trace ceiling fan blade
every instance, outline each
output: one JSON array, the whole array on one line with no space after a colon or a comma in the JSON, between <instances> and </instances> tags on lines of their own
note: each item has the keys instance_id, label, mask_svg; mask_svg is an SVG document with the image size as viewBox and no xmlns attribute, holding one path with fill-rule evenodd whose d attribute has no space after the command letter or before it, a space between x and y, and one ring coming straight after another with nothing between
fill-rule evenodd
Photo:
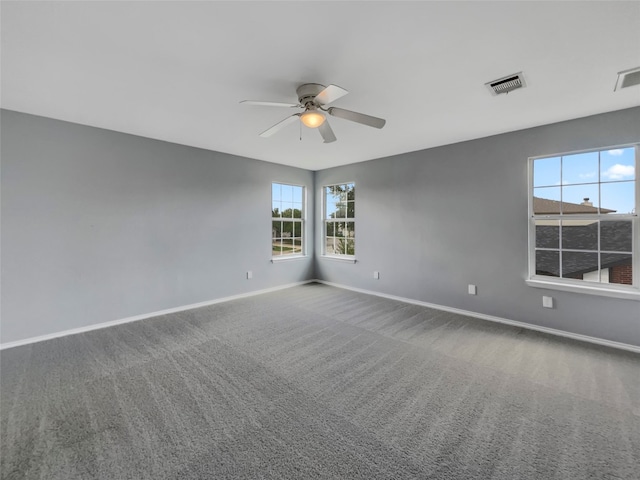
<instances>
[{"instance_id":1,"label":"ceiling fan blade","mask_svg":"<svg viewBox=\"0 0 640 480\"><path fill-rule=\"evenodd\" d=\"M323 143L331 143L336 141L337 139L332 129L329 124L328 120L324 119L326 120L317 128L324 141Z\"/></svg>"},{"instance_id":2,"label":"ceiling fan blade","mask_svg":"<svg viewBox=\"0 0 640 480\"><path fill-rule=\"evenodd\" d=\"M334 85L329 85L316 95L314 100L316 104L323 105L329 104L338 99L344 96L350 92L338 86Z\"/></svg>"},{"instance_id":3,"label":"ceiling fan blade","mask_svg":"<svg viewBox=\"0 0 640 480\"><path fill-rule=\"evenodd\" d=\"M264 137L269 137L286 126L297 121L298 121L300 114L295 114L289 117L288 117L261 133L259 136Z\"/></svg>"},{"instance_id":4,"label":"ceiling fan blade","mask_svg":"<svg viewBox=\"0 0 640 480\"><path fill-rule=\"evenodd\" d=\"M296 107L301 107L301 105L297 104L284 103L280 102L273 102L257 101L245 100L238 103L252 105L266 106L283 107L287 107L291 108Z\"/></svg>"},{"instance_id":5,"label":"ceiling fan blade","mask_svg":"<svg viewBox=\"0 0 640 480\"><path fill-rule=\"evenodd\" d=\"M386 120L356 112L334 107L332 107L327 110L330 115L334 116L376 128L380 129L386 124Z\"/></svg>"}]
</instances>

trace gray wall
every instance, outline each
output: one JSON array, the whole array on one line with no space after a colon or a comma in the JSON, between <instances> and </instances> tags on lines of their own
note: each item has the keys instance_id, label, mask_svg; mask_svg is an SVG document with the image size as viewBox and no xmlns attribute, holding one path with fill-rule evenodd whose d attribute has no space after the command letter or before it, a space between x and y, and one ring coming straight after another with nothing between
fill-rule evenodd
<instances>
[{"instance_id":1,"label":"gray wall","mask_svg":"<svg viewBox=\"0 0 640 480\"><path fill-rule=\"evenodd\" d=\"M309 255L308 259L271 264L270 234L271 181L278 181L306 185L310 201L309 214L313 212L313 172L4 110L1 119L2 191L1 246L2 313L1 338L4 343L314 278L313 265L313 224L308 221ZM253 270L254 279L246 280L246 270Z\"/></svg>"},{"instance_id":2,"label":"gray wall","mask_svg":"<svg viewBox=\"0 0 640 480\"><path fill-rule=\"evenodd\" d=\"M302 170L9 111L2 111L1 324L0 335L4 343L314 278L640 346L640 302L531 288L523 282L527 274L527 157L639 141L640 107L622 111L316 172ZM354 180L357 188L357 264L349 264L319 258L321 229L307 222L309 240L316 239L316 258L270 264L270 183L275 180L308 186L309 212L320 218L320 186ZM554 296L556 309L542 309L542 294ZM466 294L467 283L478 284L478 297ZM382 272L379 281L372 278L373 270ZM245 279L247 269L255 272L252 280Z\"/></svg>"},{"instance_id":3,"label":"gray wall","mask_svg":"<svg viewBox=\"0 0 640 480\"><path fill-rule=\"evenodd\" d=\"M347 181L356 181L356 265L321 258L321 228L316 231L316 273L321 279L346 285L528 323L640 346L640 302L533 288L525 284L528 265L527 214L528 210L527 157L640 141L640 107L545 126L316 172L316 216L320 219L321 203L320 186ZM556 309L542 308L542 294L555 297ZM469 283L478 285L478 296L468 296L467 287ZM373 270L380 271L380 280L373 280Z\"/></svg>"}]
</instances>

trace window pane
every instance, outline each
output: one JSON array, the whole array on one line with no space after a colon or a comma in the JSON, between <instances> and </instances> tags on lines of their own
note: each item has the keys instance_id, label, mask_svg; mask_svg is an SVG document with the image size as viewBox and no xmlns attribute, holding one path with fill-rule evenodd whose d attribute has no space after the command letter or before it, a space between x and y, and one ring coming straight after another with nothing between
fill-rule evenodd
<instances>
[{"instance_id":1,"label":"window pane","mask_svg":"<svg viewBox=\"0 0 640 480\"><path fill-rule=\"evenodd\" d=\"M275 202L279 202L281 199L281 185L273 182L272 187L272 200Z\"/></svg>"},{"instance_id":2,"label":"window pane","mask_svg":"<svg viewBox=\"0 0 640 480\"><path fill-rule=\"evenodd\" d=\"M282 224L282 231L281 236L283 239L290 238L293 236L293 223L295 222L289 221L283 221Z\"/></svg>"},{"instance_id":3,"label":"window pane","mask_svg":"<svg viewBox=\"0 0 640 480\"><path fill-rule=\"evenodd\" d=\"M277 256L282 255L281 243L281 239L274 239L272 242L272 254L273 256Z\"/></svg>"},{"instance_id":4,"label":"window pane","mask_svg":"<svg viewBox=\"0 0 640 480\"><path fill-rule=\"evenodd\" d=\"M601 183L602 207L616 212L603 210L603 213L613 213L624 214L635 213L635 182L620 182L616 183Z\"/></svg>"},{"instance_id":5,"label":"window pane","mask_svg":"<svg viewBox=\"0 0 640 480\"><path fill-rule=\"evenodd\" d=\"M347 204L346 213L346 217L349 218L355 218L355 202L353 201L348 201Z\"/></svg>"},{"instance_id":6,"label":"window pane","mask_svg":"<svg viewBox=\"0 0 640 480\"><path fill-rule=\"evenodd\" d=\"M600 224L600 251L632 252L632 238L633 236L632 221L602 221Z\"/></svg>"},{"instance_id":7,"label":"window pane","mask_svg":"<svg viewBox=\"0 0 640 480\"><path fill-rule=\"evenodd\" d=\"M273 201L272 204L272 217L276 218L281 217L282 210L280 201Z\"/></svg>"},{"instance_id":8,"label":"window pane","mask_svg":"<svg viewBox=\"0 0 640 480\"><path fill-rule=\"evenodd\" d=\"M558 277L560 269L559 266L559 252L555 251L546 251L538 250L536 253L536 274L539 275Z\"/></svg>"},{"instance_id":9,"label":"window pane","mask_svg":"<svg viewBox=\"0 0 640 480\"><path fill-rule=\"evenodd\" d=\"M563 251L562 258L562 273L563 278L582 279L585 274L591 274L598 271L598 254L589 252L571 252Z\"/></svg>"},{"instance_id":10,"label":"window pane","mask_svg":"<svg viewBox=\"0 0 640 480\"><path fill-rule=\"evenodd\" d=\"M344 253L344 246L343 239L336 237L334 237L334 251L333 253L337 255L343 255Z\"/></svg>"},{"instance_id":11,"label":"window pane","mask_svg":"<svg viewBox=\"0 0 640 480\"><path fill-rule=\"evenodd\" d=\"M340 199L341 186L339 185L331 185L333 186L329 186L325 187L326 195L326 197L336 201Z\"/></svg>"},{"instance_id":12,"label":"window pane","mask_svg":"<svg viewBox=\"0 0 640 480\"><path fill-rule=\"evenodd\" d=\"M598 250L598 222L594 220L571 220L563 219L561 223L562 245L562 249L594 250Z\"/></svg>"},{"instance_id":13,"label":"window pane","mask_svg":"<svg viewBox=\"0 0 640 480\"><path fill-rule=\"evenodd\" d=\"M544 188L534 188L533 209L534 214L546 215L553 214L560 214L560 201L561 191L560 187L548 187Z\"/></svg>"},{"instance_id":14,"label":"window pane","mask_svg":"<svg viewBox=\"0 0 640 480\"><path fill-rule=\"evenodd\" d=\"M337 224L336 222L335 235L337 237L344 237L346 233L345 224L344 222L338 222Z\"/></svg>"},{"instance_id":15,"label":"window pane","mask_svg":"<svg viewBox=\"0 0 640 480\"><path fill-rule=\"evenodd\" d=\"M293 202L300 203L304 202L303 201L303 187L299 186L294 186L293 189Z\"/></svg>"},{"instance_id":16,"label":"window pane","mask_svg":"<svg viewBox=\"0 0 640 480\"><path fill-rule=\"evenodd\" d=\"M293 253L296 254L301 254L302 252L302 240L300 239L294 239L293 244Z\"/></svg>"},{"instance_id":17,"label":"window pane","mask_svg":"<svg viewBox=\"0 0 640 480\"><path fill-rule=\"evenodd\" d=\"M617 181L624 180L631 180L635 179L635 148L631 147L616 149L601 152L600 171L601 182Z\"/></svg>"},{"instance_id":18,"label":"window pane","mask_svg":"<svg viewBox=\"0 0 640 480\"><path fill-rule=\"evenodd\" d=\"M293 191L294 187L291 185L287 185L283 184L281 187L281 198L283 202L293 202Z\"/></svg>"},{"instance_id":19,"label":"window pane","mask_svg":"<svg viewBox=\"0 0 640 480\"><path fill-rule=\"evenodd\" d=\"M334 222L327 222L326 224L325 237L326 241L325 242L325 254L335 254L335 235L334 237L335 226Z\"/></svg>"},{"instance_id":20,"label":"window pane","mask_svg":"<svg viewBox=\"0 0 640 480\"><path fill-rule=\"evenodd\" d=\"M281 236L282 226L282 222L280 221L272 221L272 238L280 238Z\"/></svg>"},{"instance_id":21,"label":"window pane","mask_svg":"<svg viewBox=\"0 0 640 480\"><path fill-rule=\"evenodd\" d=\"M338 186L337 193L339 197L340 202L346 202L347 200L347 188L348 188L346 184L343 184Z\"/></svg>"},{"instance_id":22,"label":"window pane","mask_svg":"<svg viewBox=\"0 0 640 480\"><path fill-rule=\"evenodd\" d=\"M590 152L571 155L562 156L562 185L581 183L598 182L599 156L598 152Z\"/></svg>"},{"instance_id":23,"label":"window pane","mask_svg":"<svg viewBox=\"0 0 640 480\"><path fill-rule=\"evenodd\" d=\"M622 284L627 285L632 285L632 254L601 254L601 261L602 267L608 269L608 283Z\"/></svg>"},{"instance_id":24,"label":"window pane","mask_svg":"<svg viewBox=\"0 0 640 480\"><path fill-rule=\"evenodd\" d=\"M560 157L555 157L553 158L538 159L534 161L534 187L551 186L555 186L560 185L560 176L561 172L560 161Z\"/></svg>"},{"instance_id":25,"label":"window pane","mask_svg":"<svg viewBox=\"0 0 640 480\"><path fill-rule=\"evenodd\" d=\"M347 238L349 239L346 239L346 247L345 254L348 255L355 255L355 240L351 238Z\"/></svg>"},{"instance_id":26,"label":"window pane","mask_svg":"<svg viewBox=\"0 0 640 480\"><path fill-rule=\"evenodd\" d=\"M284 202L283 200L282 205L282 217L287 218L293 218L293 203L289 202Z\"/></svg>"},{"instance_id":27,"label":"window pane","mask_svg":"<svg viewBox=\"0 0 640 480\"><path fill-rule=\"evenodd\" d=\"M535 230L536 248L559 248L559 235L560 233L558 220L535 220Z\"/></svg>"},{"instance_id":28,"label":"window pane","mask_svg":"<svg viewBox=\"0 0 640 480\"><path fill-rule=\"evenodd\" d=\"M334 236L335 224L335 222L327 222L326 225L326 233L325 231L326 236Z\"/></svg>"},{"instance_id":29,"label":"window pane","mask_svg":"<svg viewBox=\"0 0 640 480\"><path fill-rule=\"evenodd\" d=\"M335 208L333 216L330 218L345 218L346 214L346 202L338 201L335 204Z\"/></svg>"},{"instance_id":30,"label":"window pane","mask_svg":"<svg viewBox=\"0 0 640 480\"><path fill-rule=\"evenodd\" d=\"M334 199L333 201L333 196L329 197L327 197L326 210L326 218L329 219L333 218L337 218L337 210L338 208L337 203Z\"/></svg>"},{"instance_id":31,"label":"window pane","mask_svg":"<svg viewBox=\"0 0 640 480\"><path fill-rule=\"evenodd\" d=\"M295 222L294 225L294 237L299 238L302 236L302 223L300 222Z\"/></svg>"},{"instance_id":32,"label":"window pane","mask_svg":"<svg viewBox=\"0 0 640 480\"><path fill-rule=\"evenodd\" d=\"M293 206L293 217L296 218L302 218L302 204L300 203L294 203Z\"/></svg>"},{"instance_id":33,"label":"window pane","mask_svg":"<svg viewBox=\"0 0 640 480\"><path fill-rule=\"evenodd\" d=\"M282 241L282 254L285 255L289 254L294 253L294 250L293 239L289 238L283 238Z\"/></svg>"},{"instance_id":34,"label":"window pane","mask_svg":"<svg viewBox=\"0 0 640 480\"><path fill-rule=\"evenodd\" d=\"M351 183L346 185L347 195L347 200L351 200L351 201L355 200L355 184Z\"/></svg>"},{"instance_id":35,"label":"window pane","mask_svg":"<svg viewBox=\"0 0 640 480\"><path fill-rule=\"evenodd\" d=\"M332 255L336 254L335 245L335 241L334 237L327 237L326 242L326 248L325 253L328 255Z\"/></svg>"},{"instance_id":36,"label":"window pane","mask_svg":"<svg viewBox=\"0 0 640 480\"><path fill-rule=\"evenodd\" d=\"M346 229L345 236L349 237L350 238L354 238L355 236L355 222L347 222L346 225Z\"/></svg>"},{"instance_id":37,"label":"window pane","mask_svg":"<svg viewBox=\"0 0 640 480\"><path fill-rule=\"evenodd\" d=\"M597 214L599 202L598 184L589 184L585 185L562 186L562 214Z\"/></svg>"}]
</instances>

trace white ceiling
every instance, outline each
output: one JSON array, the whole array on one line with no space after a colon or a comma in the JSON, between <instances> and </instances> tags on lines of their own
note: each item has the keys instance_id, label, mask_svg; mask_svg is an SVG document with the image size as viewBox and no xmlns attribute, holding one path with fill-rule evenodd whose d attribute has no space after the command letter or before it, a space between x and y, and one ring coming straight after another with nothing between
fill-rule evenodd
<instances>
[{"instance_id":1,"label":"white ceiling","mask_svg":"<svg viewBox=\"0 0 640 480\"><path fill-rule=\"evenodd\" d=\"M640 66L640 2L483 2L313 2L55 2L16 2L2 1L2 108L315 170L346 164L639 105L640 86L612 92L618 71ZM293 124L269 139L257 135L291 113L288 109L240 105L242 99L296 102L295 89L301 83L337 84L351 92L334 105L388 119L382 131L336 118L329 120L339 141L322 145L319 133L305 128L299 141L300 129ZM528 86L509 95L491 96L483 83L523 70Z\"/></svg>"}]
</instances>

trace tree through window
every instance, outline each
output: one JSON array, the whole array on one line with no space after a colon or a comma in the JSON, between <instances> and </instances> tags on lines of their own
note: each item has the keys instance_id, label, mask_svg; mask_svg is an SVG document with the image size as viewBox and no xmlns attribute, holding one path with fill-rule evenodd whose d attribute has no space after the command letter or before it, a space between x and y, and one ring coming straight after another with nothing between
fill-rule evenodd
<instances>
[{"instance_id":1,"label":"tree through window","mask_svg":"<svg viewBox=\"0 0 640 480\"><path fill-rule=\"evenodd\" d=\"M304 187L300 186L276 183L272 183L272 256L276 257L298 255L304 255L304 213L305 209L304 202Z\"/></svg>"},{"instance_id":2,"label":"tree through window","mask_svg":"<svg viewBox=\"0 0 640 480\"><path fill-rule=\"evenodd\" d=\"M323 202L324 206L323 227L324 255L348 256L355 256L355 183L345 183L327 186L323 187Z\"/></svg>"}]
</instances>

